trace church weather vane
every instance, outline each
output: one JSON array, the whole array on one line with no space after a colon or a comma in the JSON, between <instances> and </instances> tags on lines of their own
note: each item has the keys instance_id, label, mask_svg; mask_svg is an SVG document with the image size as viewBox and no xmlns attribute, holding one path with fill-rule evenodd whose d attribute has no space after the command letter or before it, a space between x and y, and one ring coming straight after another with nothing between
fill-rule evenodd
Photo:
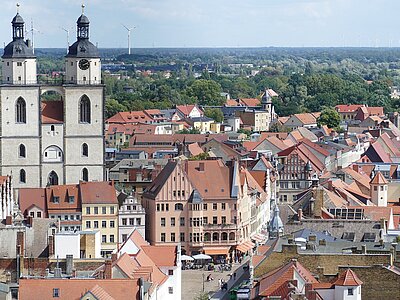
<instances>
[{"instance_id":1,"label":"church weather vane","mask_svg":"<svg viewBox=\"0 0 400 300\"><path fill-rule=\"evenodd\" d=\"M18 14L19 12L20 4L18 2L16 5L17 11Z\"/></svg>"},{"instance_id":2,"label":"church weather vane","mask_svg":"<svg viewBox=\"0 0 400 300\"><path fill-rule=\"evenodd\" d=\"M85 9L85 5L83 0L81 7L82 7L82 14L84 14Z\"/></svg>"}]
</instances>

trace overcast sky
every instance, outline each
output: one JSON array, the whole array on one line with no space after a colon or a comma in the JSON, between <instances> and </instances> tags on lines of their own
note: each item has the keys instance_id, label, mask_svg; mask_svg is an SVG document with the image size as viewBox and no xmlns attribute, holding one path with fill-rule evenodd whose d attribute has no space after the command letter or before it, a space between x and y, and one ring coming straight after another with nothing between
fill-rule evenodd
<instances>
[{"instance_id":1,"label":"overcast sky","mask_svg":"<svg viewBox=\"0 0 400 300\"><path fill-rule=\"evenodd\" d=\"M127 33L121 24L137 27L132 35L132 47L250 47L285 46L400 46L399 14L400 8L400 0L181 0L87 0L85 13L91 21L91 39L93 43L99 43L99 47L127 47ZM64 47L66 43L66 34L60 27L71 28L71 40L74 41L76 34L75 23L81 12L81 0L20 0L20 13L28 24L29 30L31 19L40 33L35 36L36 47ZM8 43L11 38L11 20L16 12L16 1L7 0L6 4L2 3L0 13L0 36L2 42Z\"/></svg>"}]
</instances>

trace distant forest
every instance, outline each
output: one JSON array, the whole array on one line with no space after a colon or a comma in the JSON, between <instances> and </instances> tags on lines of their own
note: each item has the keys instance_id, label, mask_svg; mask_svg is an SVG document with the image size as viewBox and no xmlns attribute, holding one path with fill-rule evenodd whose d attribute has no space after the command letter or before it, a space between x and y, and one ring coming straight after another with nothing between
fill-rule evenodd
<instances>
[{"instance_id":1,"label":"distant forest","mask_svg":"<svg viewBox=\"0 0 400 300\"><path fill-rule=\"evenodd\" d=\"M390 98L390 86L400 86L400 48L274 48L184 48L174 49L170 48L132 49L134 54L128 56L125 49L100 49L103 64L116 64L123 63L128 66L122 73L124 79L120 80L105 73L103 77L107 96L106 110L108 117L121 110L137 110L149 108L170 108L177 104L196 103L206 106L221 105L225 100L220 96L221 92L229 93L232 98L259 97L264 88L273 88L279 95L274 101L277 113L282 116L301 112L316 111L342 103L360 103L372 106L383 106L387 112L400 110L400 100ZM38 73L43 74L51 74L58 71L63 71L65 50L61 49L36 49L38 60Z\"/></svg>"}]
</instances>

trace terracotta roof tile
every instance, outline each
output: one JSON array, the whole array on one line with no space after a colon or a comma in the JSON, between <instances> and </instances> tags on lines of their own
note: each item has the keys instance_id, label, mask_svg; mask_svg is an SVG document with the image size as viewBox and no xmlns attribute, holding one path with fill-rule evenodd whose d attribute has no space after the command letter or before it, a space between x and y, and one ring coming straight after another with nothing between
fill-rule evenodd
<instances>
[{"instance_id":1,"label":"terracotta roof tile","mask_svg":"<svg viewBox=\"0 0 400 300\"><path fill-rule=\"evenodd\" d=\"M42 123L47 124L57 124L61 123L61 125L64 121L63 104L63 102L61 101L42 101L41 107L42 111Z\"/></svg>"},{"instance_id":2,"label":"terracotta roof tile","mask_svg":"<svg viewBox=\"0 0 400 300\"><path fill-rule=\"evenodd\" d=\"M139 290L139 286L138 282L130 279L109 279L105 280L95 279L20 279L19 286L19 295L20 299L30 299L34 300L47 299L53 299L53 288L59 288L59 297L56 299L65 300L79 300L84 294L97 286L100 288L114 299L126 299L126 295L130 295L134 298L138 297Z\"/></svg>"},{"instance_id":3,"label":"terracotta roof tile","mask_svg":"<svg viewBox=\"0 0 400 300\"><path fill-rule=\"evenodd\" d=\"M379 170L375 175L373 179L371 180L370 184L384 184L382 185L388 184L388 182Z\"/></svg>"},{"instance_id":4,"label":"terracotta roof tile","mask_svg":"<svg viewBox=\"0 0 400 300\"><path fill-rule=\"evenodd\" d=\"M82 204L118 204L116 193L116 191L112 183L106 182L81 182L80 185L81 196Z\"/></svg>"},{"instance_id":5,"label":"terracotta roof tile","mask_svg":"<svg viewBox=\"0 0 400 300\"><path fill-rule=\"evenodd\" d=\"M342 105L336 105L335 108L339 113L352 112L356 112L357 109L364 106L365 105L354 104L356 105L350 104L346 104Z\"/></svg>"},{"instance_id":6,"label":"terracotta roof tile","mask_svg":"<svg viewBox=\"0 0 400 300\"><path fill-rule=\"evenodd\" d=\"M245 106L250 107L255 107L260 106L260 102L261 103L259 99L255 98L242 98L238 100L240 101L239 102Z\"/></svg>"},{"instance_id":7,"label":"terracotta roof tile","mask_svg":"<svg viewBox=\"0 0 400 300\"><path fill-rule=\"evenodd\" d=\"M339 286L358 286L363 284L363 283L358 277L351 269L348 269L339 274L338 279L332 284Z\"/></svg>"},{"instance_id":8,"label":"terracotta roof tile","mask_svg":"<svg viewBox=\"0 0 400 300\"><path fill-rule=\"evenodd\" d=\"M19 204L21 212L25 215L27 209L34 205L41 209L41 210L45 212L46 210L46 205L45 190L42 188L21 188L18 192L19 196L18 197Z\"/></svg>"}]
</instances>

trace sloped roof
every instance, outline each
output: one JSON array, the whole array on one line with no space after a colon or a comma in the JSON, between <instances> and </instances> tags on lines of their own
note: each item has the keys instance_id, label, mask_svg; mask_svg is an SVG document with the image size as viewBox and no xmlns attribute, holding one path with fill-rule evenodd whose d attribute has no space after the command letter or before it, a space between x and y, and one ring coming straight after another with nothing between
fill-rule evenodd
<instances>
[{"instance_id":1,"label":"sloped roof","mask_svg":"<svg viewBox=\"0 0 400 300\"><path fill-rule=\"evenodd\" d=\"M250 107L255 107L260 106L260 102L261 103L259 99L255 98L242 98L238 100L240 101L239 102L245 106Z\"/></svg>"},{"instance_id":2,"label":"sloped roof","mask_svg":"<svg viewBox=\"0 0 400 300\"><path fill-rule=\"evenodd\" d=\"M364 105L356 104L346 104L342 105L336 105L335 108L339 113L352 112L354 112L361 107L365 106Z\"/></svg>"},{"instance_id":3,"label":"sloped roof","mask_svg":"<svg viewBox=\"0 0 400 300\"><path fill-rule=\"evenodd\" d=\"M142 111L130 111L126 112L119 112L113 116L106 120L106 123L131 123L148 122L152 120L147 114Z\"/></svg>"},{"instance_id":4,"label":"sloped roof","mask_svg":"<svg viewBox=\"0 0 400 300\"><path fill-rule=\"evenodd\" d=\"M42 101L41 107L42 113L42 123L47 124L62 124L64 121L63 105L63 101Z\"/></svg>"},{"instance_id":5,"label":"sloped roof","mask_svg":"<svg viewBox=\"0 0 400 300\"><path fill-rule=\"evenodd\" d=\"M148 257L152 259L156 266L161 267L171 267L176 266L176 246L165 246L159 245L155 246L151 246L147 245L149 246L143 246L141 247Z\"/></svg>"},{"instance_id":6,"label":"sloped roof","mask_svg":"<svg viewBox=\"0 0 400 300\"><path fill-rule=\"evenodd\" d=\"M260 279L259 288L259 296L269 296L276 295L278 289L284 285L289 281L295 279L295 271L308 283L316 283L318 282L314 277L309 270L296 261L291 261L285 265L268 273ZM285 297L287 295L281 295Z\"/></svg>"},{"instance_id":7,"label":"sloped roof","mask_svg":"<svg viewBox=\"0 0 400 300\"><path fill-rule=\"evenodd\" d=\"M184 116L188 116L192 112L194 108L197 108L201 113L201 109L195 105L178 105L177 107L176 105L176 110L182 113Z\"/></svg>"},{"instance_id":8,"label":"sloped roof","mask_svg":"<svg viewBox=\"0 0 400 300\"><path fill-rule=\"evenodd\" d=\"M101 300L116 300L116 299L112 297L102 288L101 288L98 284L88 291L92 294L92 295L96 297L96 299Z\"/></svg>"},{"instance_id":9,"label":"sloped roof","mask_svg":"<svg viewBox=\"0 0 400 300\"><path fill-rule=\"evenodd\" d=\"M367 110L370 116L371 115L384 116L384 111L383 107L367 107Z\"/></svg>"},{"instance_id":10,"label":"sloped roof","mask_svg":"<svg viewBox=\"0 0 400 300\"><path fill-rule=\"evenodd\" d=\"M116 195L116 191L112 183L106 182L81 182L80 185L82 204L118 204L117 196Z\"/></svg>"},{"instance_id":11,"label":"sloped roof","mask_svg":"<svg viewBox=\"0 0 400 300\"><path fill-rule=\"evenodd\" d=\"M175 169L178 165L178 161L169 161L165 166L163 169L153 182L151 186L148 189L146 193L150 194L154 197L156 197L168 179L171 174Z\"/></svg>"},{"instance_id":12,"label":"sloped roof","mask_svg":"<svg viewBox=\"0 0 400 300\"><path fill-rule=\"evenodd\" d=\"M190 180L195 187L198 191L203 199L216 199L220 198L225 199L229 199L231 195L231 175L230 168L226 166L219 160L204 160L200 161L187 161L187 174ZM201 171L200 165L202 165L205 171Z\"/></svg>"},{"instance_id":13,"label":"sloped roof","mask_svg":"<svg viewBox=\"0 0 400 300\"><path fill-rule=\"evenodd\" d=\"M334 282L334 285L341 286L358 286L363 284L363 283L358 277L351 269L347 269L339 275L338 279Z\"/></svg>"},{"instance_id":14,"label":"sloped roof","mask_svg":"<svg viewBox=\"0 0 400 300\"><path fill-rule=\"evenodd\" d=\"M46 196L47 207L50 213L53 210L60 210L81 211L81 200L79 194L79 185L56 185L45 188ZM54 203L54 197L59 197L59 203ZM74 201L70 203L69 197L74 197Z\"/></svg>"},{"instance_id":15,"label":"sloped roof","mask_svg":"<svg viewBox=\"0 0 400 300\"><path fill-rule=\"evenodd\" d=\"M198 143L193 143L188 145L188 149L190 153L192 156L196 156L200 154L204 153L204 152L201 148Z\"/></svg>"},{"instance_id":16,"label":"sloped roof","mask_svg":"<svg viewBox=\"0 0 400 300\"><path fill-rule=\"evenodd\" d=\"M46 211L46 205L45 190L42 188L22 188L18 190L18 197L19 205L21 212L25 214L25 211L30 207L34 205L41 209L42 211Z\"/></svg>"},{"instance_id":17,"label":"sloped roof","mask_svg":"<svg viewBox=\"0 0 400 300\"><path fill-rule=\"evenodd\" d=\"M21 279L19 283L19 295L20 299L53 299L53 288L59 288L59 299L77 300L81 299L82 295L91 290L97 286L100 288L114 299L126 299L126 295L131 295L135 299L139 291L139 286L138 282L130 279L79 279L76 278L72 279Z\"/></svg>"},{"instance_id":18,"label":"sloped roof","mask_svg":"<svg viewBox=\"0 0 400 300\"><path fill-rule=\"evenodd\" d=\"M379 170L375 175L373 179L371 180L370 184L388 184L388 182Z\"/></svg>"}]
</instances>

